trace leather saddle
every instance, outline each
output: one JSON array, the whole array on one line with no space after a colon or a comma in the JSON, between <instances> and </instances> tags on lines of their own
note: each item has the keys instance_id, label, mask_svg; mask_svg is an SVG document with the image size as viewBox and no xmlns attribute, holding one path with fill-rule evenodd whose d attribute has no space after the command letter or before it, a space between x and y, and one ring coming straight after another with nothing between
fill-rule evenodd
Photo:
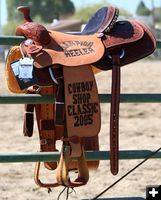
<instances>
[{"instance_id":1,"label":"leather saddle","mask_svg":"<svg viewBox=\"0 0 161 200\"><path fill-rule=\"evenodd\" d=\"M35 180L38 185L42 187L55 187L60 185L64 185L68 187L77 187L86 184L89 178L88 168L96 169L99 165L99 161L86 161L84 153L85 150L98 151L99 147L98 135L101 125L100 107L96 82L94 76L96 67L98 71L107 70L112 70L111 104L110 125L110 159L111 171L115 176L118 172L119 144L119 115L120 93L120 67L141 59L149 55L155 50L156 42L155 37L145 24L139 21L135 20L116 21L118 16L118 9L114 7L104 7L98 10L95 14L89 21L83 31L79 33L64 33L48 30L43 26L32 21L30 17L30 11L28 7L20 7L17 9L24 14L24 23L16 28L16 35L23 35L25 39L18 48L21 55L17 60L15 59L8 62L10 66L10 74L12 73L12 79L16 80L16 89L12 89L13 85L10 81L10 76L8 78L8 82L10 90L16 92L38 93L44 95L55 95L55 104L25 105L25 112L24 135L31 137L33 133L33 113L35 108L40 140L40 151L57 151L55 144L57 140L62 140L63 144L59 162L45 162L45 168L56 171L57 182L52 184L48 183L42 183L39 177L40 163L36 163ZM74 171L78 172L77 180L71 181L68 171Z\"/></svg>"}]
</instances>

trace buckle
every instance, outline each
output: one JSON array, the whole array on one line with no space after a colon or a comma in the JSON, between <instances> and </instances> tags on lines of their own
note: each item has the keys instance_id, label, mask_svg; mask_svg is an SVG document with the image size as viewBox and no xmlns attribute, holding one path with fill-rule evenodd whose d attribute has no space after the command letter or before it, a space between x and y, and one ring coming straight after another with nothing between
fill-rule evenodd
<instances>
[{"instance_id":1,"label":"buckle","mask_svg":"<svg viewBox=\"0 0 161 200\"><path fill-rule=\"evenodd\" d=\"M47 143L47 139L41 139L40 142L41 145L46 145Z\"/></svg>"},{"instance_id":2,"label":"buckle","mask_svg":"<svg viewBox=\"0 0 161 200\"><path fill-rule=\"evenodd\" d=\"M55 101L55 104L62 105L64 105L64 102L59 102Z\"/></svg>"},{"instance_id":3,"label":"buckle","mask_svg":"<svg viewBox=\"0 0 161 200\"><path fill-rule=\"evenodd\" d=\"M34 112L25 111L24 113L27 114L32 114L33 116Z\"/></svg>"}]
</instances>

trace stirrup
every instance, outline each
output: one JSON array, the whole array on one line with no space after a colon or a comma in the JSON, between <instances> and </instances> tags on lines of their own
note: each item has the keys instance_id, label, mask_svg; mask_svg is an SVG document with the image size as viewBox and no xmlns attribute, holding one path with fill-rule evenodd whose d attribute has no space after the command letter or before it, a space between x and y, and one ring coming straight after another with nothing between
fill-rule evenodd
<instances>
[{"instance_id":1,"label":"stirrup","mask_svg":"<svg viewBox=\"0 0 161 200\"><path fill-rule=\"evenodd\" d=\"M40 168L41 162L36 162L35 167L34 175L34 179L36 184L41 187L48 188L56 187L60 186L57 182L53 183L43 183L40 179Z\"/></svg>"},{"instance_id":2,"label":"stirrup","mask_svg":"<svg viewBox=\"0 0 161 200\"><path fill-rule=\"evenodd\" d=\"M57 168L56 175L57 182L61 185L63 185L72 188L82 186L86 184L88 182L89 178L89 172L85 158L84 150L82 146L82 153L80 157L77 157L78 166L77 170L78 174L78 176L73 182L70 178L69 171L70 171L69 166L72 161L71 154L71 150L70 145L63 145L61 154L59 163Z\"/></svg>"}]
</instances>

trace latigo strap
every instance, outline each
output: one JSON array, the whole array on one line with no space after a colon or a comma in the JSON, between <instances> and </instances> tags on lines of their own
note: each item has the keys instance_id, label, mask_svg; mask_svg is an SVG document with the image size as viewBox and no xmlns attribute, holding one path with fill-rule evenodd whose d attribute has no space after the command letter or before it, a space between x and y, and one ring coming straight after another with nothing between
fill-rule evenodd
<instances>
[{"instance_id":1,"label":"latigo strap","mask_svg":"<svg viewBox=\"0 0 161 200\"><path fill-rule=\"evenodd\" d=\"M120 65L119 67L120 61L120 56L119 52L115 51L117 52L113 52L111 56L112 56L112 64L113 62L112 71L112 87L111 98L111 102L110 121L110 161L111 171L113 175L116 175L118 172L118 160L119 154L118 156L119 142L119 112L120 94Z\"/></svg>"},{"instance_id":2,"label":"latigo strap","mask_svg":"<svg viewBox=\"0 0 161 200\"><path fill-rule=\"evenodd\" d=\"M31 137L33 134L34 118L34 109L35 105L33 104L26 104L25 106L24 121L23 132L25 137L26 136Z\"/></svg>"}]
</instances>

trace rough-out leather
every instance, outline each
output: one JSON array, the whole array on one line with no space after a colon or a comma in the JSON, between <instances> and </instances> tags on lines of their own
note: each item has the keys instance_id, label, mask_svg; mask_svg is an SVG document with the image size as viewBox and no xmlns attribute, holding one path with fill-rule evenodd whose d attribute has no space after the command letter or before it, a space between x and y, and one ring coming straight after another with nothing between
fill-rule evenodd
<instances>
[{"instance_id":1,"label":"rough-out leather","mask_svg":"<svg viewBox=\"0 0 161 200\"><path fill-rule=\"evenodd\" d=\"M11 48L10 48L9 52L6 58L5 69L5 78L7 85L7 86L9 90L10 91L14 93L26 93L27 91L26 89L22 90L19 85L13 72L11 68L11 63L12 63L18 60L23 57L23 56L20 50L19 46L15 46Z\"/></svg>"}]
</instances>

